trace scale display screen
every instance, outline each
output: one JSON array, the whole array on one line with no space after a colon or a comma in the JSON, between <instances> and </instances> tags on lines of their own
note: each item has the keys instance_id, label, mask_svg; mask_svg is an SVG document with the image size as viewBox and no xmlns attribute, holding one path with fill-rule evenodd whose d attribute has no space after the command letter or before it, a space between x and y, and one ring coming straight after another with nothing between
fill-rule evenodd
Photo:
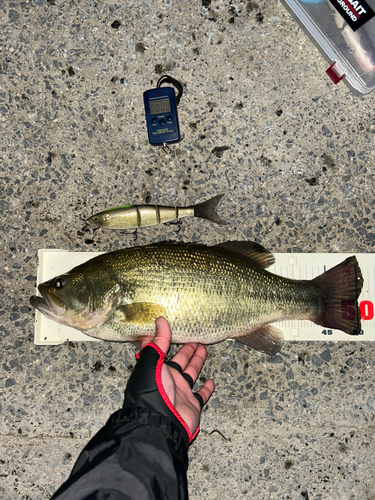
<instances>
[{"instance_id":1,"label":"scale display screen","mask_svg":"<svg viewBox=\"0 0 375 500\"><path fill-rule=\"evenodd\" d=\"M170 101L167 97L167 99L163 99L152 101L150 99L149 103L150 111L151 115L167 113L171 111Z\"/></svg>"}]
</instances>

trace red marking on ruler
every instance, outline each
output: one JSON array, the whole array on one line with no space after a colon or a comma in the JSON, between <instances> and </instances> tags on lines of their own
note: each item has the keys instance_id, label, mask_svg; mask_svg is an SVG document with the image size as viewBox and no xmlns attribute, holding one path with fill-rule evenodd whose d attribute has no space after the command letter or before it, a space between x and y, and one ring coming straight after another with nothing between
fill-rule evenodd
<instances>
[{"instance_id":1,"label":"red marking on ruler","mask_svg":"<svg viewBox=\"0 0 375 500\"><path fill-rule=\"evenodd\" d=\"M365 300L360 302L359 306L361 319L364 320L372 320L374 317L374 306L372 302L368 300Z\"/></svg>"}]
</instances>

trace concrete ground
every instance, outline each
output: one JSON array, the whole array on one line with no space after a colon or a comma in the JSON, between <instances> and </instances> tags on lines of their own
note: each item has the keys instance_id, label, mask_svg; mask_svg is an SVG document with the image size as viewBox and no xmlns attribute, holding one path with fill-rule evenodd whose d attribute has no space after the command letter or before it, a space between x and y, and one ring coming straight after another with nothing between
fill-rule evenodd
<instances>
[{"instance_id":1,"label":"concrete ground","mask_svg":"<svg viewBox=\"0 0 375 500\"><path fill-rule=\"evenodd\" d=\"M134 362L135 348L129 344L91 343L43 347L33 345L34 315L28 300L35 291L38 248L104 251L165 240L214 244L228 239L255 240L274 252L373 252L375 237L373 172L374 150L374 95L354 97L342 82L336 86L325 76L326 62L279 1L169 0L122 1L118 0L0 0L0 71L1 239L0 332L2 343L0 425L0 493L2 500L47 499L68 475L81 448L122 403L122 393ZM200 435L190 450L189 486L192 499L375 500L374 431L375 394L374 387L375 347L370 343L350 342L341 343L288 343L276 357L267 357L231 341L210 347L203 375L216 379L217 389L203 413ZM218 211L228 224L221 227L202 220L185 219L178 233L174 225L139 230L137 242L129 235L102 231L84 232L82 219L101 209L127 204L156 203L185 206L221 193L226 195ZM183 140L168 153L148 145L142 96L166 72L184 84L184 94L178 109Z\"/></svg>"}]
</instances>

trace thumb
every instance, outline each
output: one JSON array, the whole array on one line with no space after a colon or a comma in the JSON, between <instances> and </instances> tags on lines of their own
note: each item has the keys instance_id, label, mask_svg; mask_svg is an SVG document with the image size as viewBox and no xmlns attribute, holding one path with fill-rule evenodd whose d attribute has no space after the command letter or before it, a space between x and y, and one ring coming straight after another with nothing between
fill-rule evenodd
<instances>
[{"instance_id":1,"label":"thumb","mask_svg":"<svg viewBox=\"0 0 375 500\"><path fill-rule=\"evenodd\" d=\"M155 322L155 335L153 341L165 354L167 354L170 346L171 340L171 332L168 321L162 317L158 317Z\"/></svg>"}]
</instances>

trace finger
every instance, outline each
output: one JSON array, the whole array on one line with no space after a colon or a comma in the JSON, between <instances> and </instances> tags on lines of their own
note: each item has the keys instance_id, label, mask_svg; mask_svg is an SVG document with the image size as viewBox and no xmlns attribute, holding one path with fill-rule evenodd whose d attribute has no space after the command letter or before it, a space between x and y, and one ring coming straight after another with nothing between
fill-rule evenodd
<instances>
[{"instance_id":1,"label":"finger","mask_svg":"<svg viewBox=\"0 0 375 500\"><path fill-rule=\"evenodd\" d=\"M190 343L182 346L171 360L181 366L183 372L190 362L194 354L200 345L196 343Z\"/></svg>"},{"instance_id":2,"label":"finger","mask_svg":"<svg viewBox=\"0 0 375 500\"><path fill-rule=\"evenodd\" d=\"M204 406L207 403L215 389L215 382L211 379L207 379L202 386L197 392L202 397Z\"/></svg>"},{"instance_id":3,"label":"finger","mask_svg":"<svg viewBox=\"0 0 375 500\"><path fill-rule=\"evenodd\" d=\"M199 345L195 351L187 366L186 366L184 370L184 374L188 374L195 383L199 375L206 360L207 355L207 351L205 346Z\"/></svg>"},{"instance_id":4,"label":"finger","mask_svg":"<svg viewBox=\"0 0 375 500\"><path fill-rule=\"evenodd\" d=\"M153 341L166 355L170 347L171 337L171 331L167 320L162 317L158 317L155 322L155 335Z\"/></svg>"}]
</instances>

